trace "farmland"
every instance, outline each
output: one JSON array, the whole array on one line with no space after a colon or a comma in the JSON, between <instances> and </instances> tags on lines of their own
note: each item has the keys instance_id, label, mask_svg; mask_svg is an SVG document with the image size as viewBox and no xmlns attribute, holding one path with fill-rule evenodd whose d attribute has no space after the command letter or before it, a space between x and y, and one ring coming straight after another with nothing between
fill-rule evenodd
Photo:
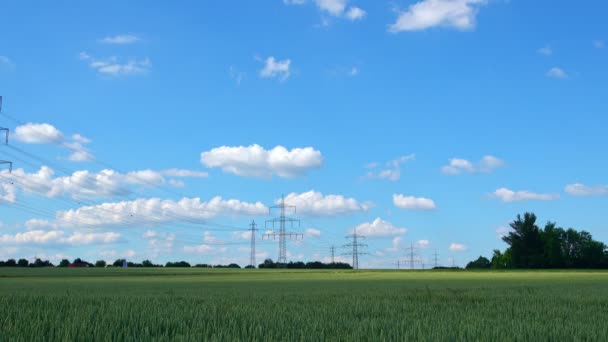
<instances>
[{"instance_id":1,"label":"farmland","mask_svg":"<svg viewBox=\"0 0 608 342\"><path fill-rule=\"evenodd\" d=\"M316 271L181 269L66 269L54 268L34 269L2 268L0 272L0 340L211 340L307 340L311 341L334 340L604 340L608 333L608 272L580 271L463 272L434 271L418 272L396 271Z\"/></svg>"}]
</instances>

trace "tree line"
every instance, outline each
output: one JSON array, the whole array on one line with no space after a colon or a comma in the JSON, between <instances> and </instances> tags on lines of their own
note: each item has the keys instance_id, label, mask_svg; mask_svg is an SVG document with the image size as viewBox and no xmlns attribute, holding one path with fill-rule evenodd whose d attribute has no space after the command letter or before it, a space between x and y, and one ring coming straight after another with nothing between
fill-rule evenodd
<instances>
[{"instance_id":1,"label":"tree line","mask_svg":"<svg viewBox=\"0 0 608 342\"><path fill-rule=\"evenodd\" d=\"M193 265L186 261L168 262L164 264L156 264L149 260L145 260L140 263L132 262L125 259L117 259L112 263L108 263L103 260L99 260L94 263L89 262L80 258L76 258L71 262L67 259L62 259L57 266L47 260L45 261L38 259L31 263L25 259L0 261L0 267L94 267L100 268L111 267L133 267L137 268L160 267L177 267L188 268L192 267L201 268L220 268L241 269L240 265L233 263L227 265L197 264ZM267 259L257 267L262 268L280 268L284 267L294 269L351 269L351 265L344 263L323 263L319 261L309 262L293 262L283 265L273 262L272 259ZM248 269L256 267L250 265L243 267Z\"/></svg>"},{"instance_id":2,"label":"tree line","mask_svg":"<svg viewBox=\"0 0 608 342\"><path fill-rule=\"evenodd\" d=\"M479 268L509 269L592 269L608 268L608 247L602 242L594 240L591 234L586 231L578 231L572 228L565 229L557 226L556 222L547 222L543 229L537 225L537 216L533 213L525 213L522 218L520 214L510 225L511 231L501 239L509 246L504 251L494 250L491 260L482 256L468 264L466 268L470 269Z\"/></svg>"}]
</instances>

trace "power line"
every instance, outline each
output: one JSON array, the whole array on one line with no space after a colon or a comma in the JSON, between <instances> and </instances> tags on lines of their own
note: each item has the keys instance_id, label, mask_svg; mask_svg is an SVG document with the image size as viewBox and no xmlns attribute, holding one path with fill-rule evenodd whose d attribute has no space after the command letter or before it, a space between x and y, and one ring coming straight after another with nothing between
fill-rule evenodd
<instances>
[{"instance_id":1,"label":"power line","mask_svg":"<svg viewBox=\"0 0 608 342\"><path fill-rule=\"evenodd\" d=\"M358 239L363 239L366 237L356 233L356 229L353 234L346 236L347 239L351 238L352 240L351 244L346 244L341 247L346 248L352 248L352 251L343 253L343 255L352 255L352 265L353 269L359 269L359 256L369 253L359 252L359 248L367 247L367 245L358 242Z\"/></svg>"},{"instance_id":2,"label":"power line","mask_svg":"<svg viewBox=\"0 0 608 342\"><path fill-rule=\"evenodd\" d=\"M295 222L300 228L300 220L289 217L286 216L286 209L293 209L294 214L296 211L296 207L284 204L286 203L283 195L279 204L269 208L269 212L272 212L272 209L280 209L280 216L266 221L265 224L266 229L268 229L269 222L272 226L272 231L264 235L264 238L268 238L272 237L274 241L278 236L279 240L279 254L278 261L279 267L285 267L287 262L286 251L287 253L286 242L287 238L294 238L296 239L300 236L303 240L303 234L294 232L286 232L286 224L289 223L292 230ZM279 223L279 231L275 231L275 224Z\"/></svg>"},{"instance_id":3,"label":"power line","mask_svg":"<svg viewBox=\"0 0 608 342\"><path fill-rule=\"evenodd\" d=\"M256 231L259 229L256 229L256 225L255 221L252 221L249 231L251 232L251 242L250 261L250 265L254 267L255 269L256 265L256 257L255 259L256 252L255 243L256 243L255 239Z\"/></svg>"}]
</instances>

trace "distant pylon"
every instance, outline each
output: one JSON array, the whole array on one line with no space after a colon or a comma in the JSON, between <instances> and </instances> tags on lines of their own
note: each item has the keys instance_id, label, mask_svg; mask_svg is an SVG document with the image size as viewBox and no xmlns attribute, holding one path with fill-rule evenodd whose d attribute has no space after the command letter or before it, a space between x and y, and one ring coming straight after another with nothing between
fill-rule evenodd
<instances>
[{"instance_id":1,"label":"distant pylon","mask_svg":"<svg viewBox=\"0 0 608 342\"><path fill-rule=\"evenodd\" d=\"M410 269L414 269L415 259L415 252L418 248L412 243L410 247L405 248L405 251L409 251L409 258L405 261L409 262L410 266Z\"/></svg>"},{"instance_id":2,"label":"distant pylon","mask_svg":"<svg viewBox=\"0 0 608 342\"><path fill-rule=\"evenodd\" d=\"M434 267L437 268L438 266L438 256L437 251L435 251L434 256Z\"/></svg>"},{"instance_id":3,"label":"distant pylon","mask_svg":"<svg viewBox=\"0 0 608 342\"><path fill-rule=\"evenodd\" d=\"M9 130L8 128L0 127L0 132L5 132L5 144L8 145L9 134ZM0 160L0 165L5 164L7 164L9 167L9 173L12 173L13 163L10 161L4 160ZM0 114L2 111L2 96L0 96Z\"/></svg>"},{"instance_id":4,"label":"distant pylon","mask_svg":"<svg viewBox=\"0 0 608 342\"><path fill-rule=\"evenodd\" d=\"M256 265L256 256L255 258L256 252L255 243L255 239L256 231L259 229L256 229L257 224L256 226L255 220L251 222L249 231L251 232L251 240L250 261L250 265L254 267L255 269Z\"/></svg>"},{"instance_id":5,"label":"distant pylon","mask_svg":"<svg viewBox=\"0 0 608 342\"><path fill-rule=\"evenodd\" d=\"M290 217L286 216L286 208L292 208L295 214L296 208L297 207L284 204L286 203L283 195L280 204L274 206L269 209L270 213L274 209L280 209L280 216L266 221L266 229L268 229L269 222L272 226L272 232L264 234L264 238L270 239L271 236L275 240L278 236L279 240L279 254L278 261L279 267L286 267L287 262L286 251L287 253L286 240L288 237L298 239L300 236L303 240L303 234L292 232L286 232L286 226L288 222L293 230L294 223L298 223L298 229L301 221ZM275 223L279 223L279 232L275 230Z\"/></svg>"},{"instance_id":6,"label":"distant pylon","mask_svg":"<svg viewBox=\"0 0 608 342\"><path fill-rule=\"evenodd\" d=\"M335 250L336 248L333 244L330 248L331 256L331 263L334 264L335 262Z\"/></svg>"},{"instance_id":7,"label":"distant pylon","mask_svg":"<svg viewBox=\"0 0 608 342\"><path fill-rule=\"evenodd\" d=\"M343 255L352 255L352 265L353 269L359 269L359 255L368 254L360 251L359 252L359 248L367 247L367 245L359 243L358 240L366 237L364 236L356 234L356 228L352 234L345 237L348 238L352 238L352 243L343 245L342 247L347 248L352 248L352 252L343 253Z\"/></svg>"}]
</instances>

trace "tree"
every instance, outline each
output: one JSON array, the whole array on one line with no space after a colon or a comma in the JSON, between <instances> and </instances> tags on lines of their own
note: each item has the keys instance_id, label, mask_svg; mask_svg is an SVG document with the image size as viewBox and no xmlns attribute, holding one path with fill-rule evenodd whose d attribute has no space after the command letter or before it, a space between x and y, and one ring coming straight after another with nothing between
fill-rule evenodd
<instances>
[{"instance_id":1,"label":"tree","mask_svg":"<svg viewBox=\"0 0 608 342\"><path fill-rule=\"evenodd\" d=\"M486 258L482 256L480 256L477 260L469 262L466 266L466 269L487 269L491 268L492 265L490 261Z\"/></svg>"},{"instance_id":2,"label":"tree","mask_svg":"<svg viewBox=\"0 0 608 342\"><path fill-rule=\"evenodd\" d=\"M95 262L95 267L99 267L102 268L106 267L106 262L103 260L99 260Z\"/></svg>"},{"instance_id":3,"label":"tree","mask_svg":"<svg viewBox=\"0 0 608 342\"><path fill-rule=\"evenodd\" d=\"M510 245L512 253L512 262L514 267L519 268L539 268L544 267L543 248L543 242L540 231L536 223L536 215L532 213L525 213L523 219L519 214L515 221L510 224L512 230L508 235L503 237L503 241Z\"/></svg>"},{"instance_id":4,"label":"tree","mask_svg":"<svg viewBox=\"0 0 608 342\"><path fill-rule=\"evenodd\" d=\"M112 265L115 267L122 267L123 265L126 261L125 259L117 259Z\"/></svg>"},{"instance_id":5,"label":"tree","mask_svg":"<svg viewBox=\"0 0 608 342\"><path fill-rule=\"evenodd\" d=\"M19 267L27 267L29 265L29 261L25 259L24 260L23 258L18 260L17 265Z\"/></svg>"},{"instance_id":6,"label":"tree","mask_svg":"<svg viewBox=\"0 0 608 342\"><path fill-rule=\"evenodd\" d=\"M272 261L274 260L270 259L265 259L263 263L258 266L260 268L277 268L277 264Z\"/></svg>"},{"instance_id":7,"label":"tree","mask_svg":"<svg viewBox=\"0 0 608 342\"><path fill-rule=\"evenodd\" d=\"M5 266L9 267L13 267L17 266L17 264L15 260L13 259L9 259L5 262Z\"/></svg>"},{"instance_id":8,"label":"tree","mask_svg":"<svg viewBox=\"0 0 608 342\"><path fill-rule=\"evenodd\" d=\"M566 267L566 259L564 253L563 243L565 235L565 231L561 228L556 227L556 223L548 222L542 232L541 230L541 238L543 242L543 249L544 267L551 268L561 268Z\"/></svg>"},{"instance_id":9,"label":"tree","mask_svg":"<svg viewBox=\"0 0 608 342\"><path fill-rule=\"evenodd\" d=\"M58 267L66 267L70 264L69 260L65 259L62 259L59 264Z\"/></svg>"},{"instance_id":10,"label":"tree","mask_svg":"<svg viewBox=\"0 0 608 342\"><path fill-rule=\"evenodd\" d=\"M155 267L155 265L149 260L144 260L142 263L142 267Z\"/></svg>"}]
</instances>

